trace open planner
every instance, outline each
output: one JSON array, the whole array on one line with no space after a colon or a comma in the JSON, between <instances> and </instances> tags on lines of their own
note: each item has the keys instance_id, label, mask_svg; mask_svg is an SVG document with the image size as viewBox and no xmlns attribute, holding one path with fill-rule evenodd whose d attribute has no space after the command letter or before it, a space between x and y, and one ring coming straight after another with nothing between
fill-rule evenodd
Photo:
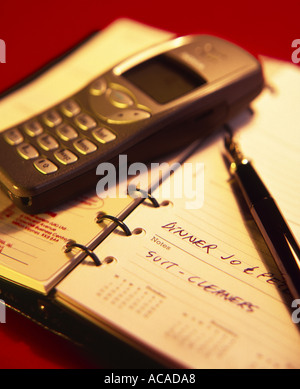
<instances>
[{"instance_id":1,"label":"open planner","mask_svg":"<svg viewBox=\"0 0 300 389\"><path fill-rule=\"evenodd\" d=\"M90 323L94 328L106 331L168 367L189 368L300 368L300 340L299 327L292 319L291 296L284 281L229 172L224 156L224 128L220 129L214 136L166 158L163 162L179 162L171 173L166 169L160 180L154 183L151 194L158 204L146 199L124 196L120 198L100 198L94 194L86 195L46 214L27 215L18 210L7 198L1 198L0 229L0 250L1 298L9 305L56 332L64 332L51 315L60 315L72 330L73 317L79 318L79 323ZM267 86L248 111L241 114L228 124L279 205L298 241L300 237L299 176L299 131L298 117L300 70L294 65L262 57ZM0 102L1 129L41 109L41 102L46 107L56 100L58 93L62 99L72 92L68 86L75 78L84 84L100 71L94 61L99 61L103 71L126 56L155 43L170 38L172 34L127 20L119 20L97 35L60 64L31 85L10 95ZM83 244L101 260L101 266L95 266L89 255L76 247L66 254L64 248L69 239ZM109 219L98 225L95 220L100 211L124 222L131 234L127 236L120 227ZM183 176L185 167L191 167L192 181L187 185ZM55 92L50 86L54 79L63 89ZM49 87L51 94L45 97L44 90ZM68 79L64 78L66 66L69 70ZM46 316L39 311L49 309Z\"/></svg>"}]
</instances>

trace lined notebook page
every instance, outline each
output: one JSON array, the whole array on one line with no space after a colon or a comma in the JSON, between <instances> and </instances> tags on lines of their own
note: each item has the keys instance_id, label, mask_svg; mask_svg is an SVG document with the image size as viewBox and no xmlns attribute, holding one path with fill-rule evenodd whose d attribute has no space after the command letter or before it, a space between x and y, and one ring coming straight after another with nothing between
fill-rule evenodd
<instances>
[{"instance_id":1,"label":"lined notebook page","mask_svg":"<svg viewBox=\"0 0 300 389\"><path fill-rule=\"evenodd\" d=\"M25 214L9 201L4 195L0 194L2 209L0 213L0 271L1 277L41 292L46 293L73 267L82 259L82 252L78 249L74 249L68 254L64 252L65 245L70 239L85 245L94 245L96 240L101 240L101 234L108 233L107 229L111 229L115 226L111 223L104 223L100 225L94 221L99 211L114 215L120 215L133 205L134 200L129 197L125 197L121 199L102 199L90 192L71 201L63 207L53 209L49 212L36 215Z\"/></svg>"},{"instance_id":2,"label":"lined notebook page","mask_svg":"<svg viewBox=\"0 0 300 389\"><path fill-rule=\"evenodd\" d=\"M242 199L236 196L234 186L223 158L223 137L219 136L197 151L187 162L204 164L204 201L201 209L188 209L187 205L191 198L175 198L175 192L168 198L161 197L162 190L170 182L166 181L154 194L163 205L163 200L172 200L168 205L154 208L146 204L140 206L126 219L126 223L134 234L129 237L113 233L95 251L105 264L97 269L82 263L57 286L57 300L120 336L124 337L174 366L193 368L300 368L300 341L299 330L293 322L290 308L291 297L266 245ZM264 111L272 110L272 104L267 108L264 103L266 98L265 91L254 106L260 117L264 117ZM256 135L257 145L260 144L261 135L257 121L252 118L248 125ZM202 168L195 172L193 181L201 184ZM171 188L180 173L179 169L170 179Z\"/></svg>"},{"instance_id":3,"label":"lined notebook page","mask_svg":"<svg viewBox=\"0 0 300 389\"><path fill-rule=\"evenodd\" d=\"M286 218L296 238L300 243L300 126L299 122L300 80L300 68L294 65L265 58L266 68L266 79L271 88L264 92L261 97L252 104L254 115L248 120L242 116L233 121L232 126L236 128L237 138L246 157L251 160L254 166L275 199Z\"/></svg>"}]
</instances>

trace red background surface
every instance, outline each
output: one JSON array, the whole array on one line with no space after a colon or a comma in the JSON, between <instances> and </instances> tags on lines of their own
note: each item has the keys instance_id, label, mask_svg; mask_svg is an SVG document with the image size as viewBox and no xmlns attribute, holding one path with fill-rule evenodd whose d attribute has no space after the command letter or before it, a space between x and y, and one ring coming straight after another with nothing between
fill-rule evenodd
<instances>
[{"instance_id":1,"label":"red background surface","mask_svg":"<svg viewBox=\"0 0 300 389\"><path fill-rule=\"evenodd\" d=\"M2 1L0 9L0 39L5 40L7 51L6 64L0 64L0 93L34 72L51 60L59 56L93 31L100 30L119 17L128 17L153 26L171 31L181 35L193 33L210 33L230 40L256 54L263 54L291 62L292 49L291 44L294 39L300 38L299 20L300 8L300 1L238 1L234 0L216 1L187 0L183 1L165 0L153 0L143 1L131 0L126 2L117 0L111 1L87 0L83 2L51 1ZM94 362L68 342L48 332L13 312L7 310L6 324L0 324L0 368L81 368L96 367ZM103 367L115 367L105 365L105 350L103 350Z\"/></svg>"}]
</instances>

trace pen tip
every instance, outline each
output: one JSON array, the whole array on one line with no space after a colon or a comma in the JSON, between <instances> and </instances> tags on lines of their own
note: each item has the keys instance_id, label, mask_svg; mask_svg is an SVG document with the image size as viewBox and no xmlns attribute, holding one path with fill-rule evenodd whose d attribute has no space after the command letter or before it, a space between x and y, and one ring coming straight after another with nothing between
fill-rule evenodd
<instances>
[{"instance_id":1,"label":"pen tip","mask_svg":"<svg viewBox=\"0 0 300 389\"><path fill-rule=\"evenodd\" d=\"M231 157L234 153L235 155L236 145L233 140L233 138L231 134L225 134L224 141L224 145L227 152L227 155L228 153Z\"/></svg>"},{"instance_id":2,"label":"pen tip","mask_svg":"<svg viewBox=\"0 0 300 389\"><path fill-rule=\"evenodd\" d=\"M229 134L225 134L224 141L225 148L228 150L229 149L232 142L232 136Z\"/></svg>"},{"instance_id":3,"label":"pen tip","mask_svg":"<svg viewBox=\"0 0 300 389\"><path fill-rule=\"evenodd\" d=\"M227 156L231 162L238 162L242 160L244 158L241 152L237 143L233 140L233 136L230 134L226 134L224 138L224 144L226 151Z\"/></svg>"}]
</instances>

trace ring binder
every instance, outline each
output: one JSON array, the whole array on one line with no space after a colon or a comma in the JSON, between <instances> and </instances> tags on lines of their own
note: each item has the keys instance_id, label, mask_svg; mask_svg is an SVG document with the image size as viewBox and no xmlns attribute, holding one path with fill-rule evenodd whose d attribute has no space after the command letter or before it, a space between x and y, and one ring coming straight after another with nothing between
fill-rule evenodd
<instances>
[{"instance_id":1,"label":"ring binder","mask_svg":"<svg viewBox=\"0 0 300 389\"><path fill-rule=\"evenodd\" d=\"M77 242L73 240L69 240L66 244L65 247L65 251L63 252L67 253L71 251L74 247L78 248L85 252L87 255L91 257L96 265L96 266L100 266L101 264L101 262L95 253L82 244L78 244Z\"/></svg>"},{"instance_id":2,"label":"ring binder","mask_svg":"<svg viewBox=\"0 0 300 389\"><path fill-rule=\"evenodd\" d=\"M147 197L152 203L154 207L160 207L160 205L156 199L155 197L154 197L149 193L144 190L140 189L141 188L136 188L136 192L137 191L141 192L144 196L145 198Z\"/></svg>"},{"instance_id":3,"label":"ring binder","mask_svg":"<svg viewBox=\"0 0 300 389\"><path fill-rule=\"evenodd\" d=\"M116 217L111 215L101 214L101 216L97 216L96 223L100 223L105 219L109 219L113 221L121 227L127 236L130 236L131 234L131 232L127 225Z\"/></svg>"},{"instance_id":4,"label":"ring binder","mask_svg":"<svg viewBox=\"0 0 300 389\"><path fill-rule=\"evenodd\" d=\"M128 236L132 235L131 231L125 223L114 216L101 213L101 214L97 216L96 221L96 223L100 223L105 219L110 219L121 227L127 236ZM145 198L147 197L152 203L154 207L160 207L160 206L157 200L149 193L145 191L138 188L135 189L145 195L146 194Z\"/></svg>"}]
</instances>

